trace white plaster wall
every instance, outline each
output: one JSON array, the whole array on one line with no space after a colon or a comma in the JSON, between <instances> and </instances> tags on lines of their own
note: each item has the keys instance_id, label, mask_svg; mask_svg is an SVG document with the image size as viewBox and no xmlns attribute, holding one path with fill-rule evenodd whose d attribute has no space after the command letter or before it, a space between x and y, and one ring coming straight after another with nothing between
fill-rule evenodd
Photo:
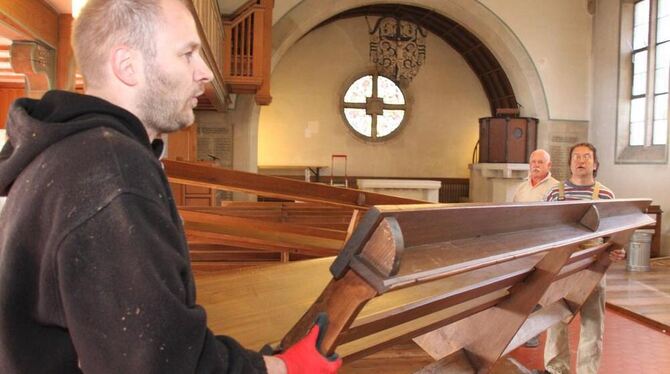
<instances>
[{"instance_id":1,"label":"white plaster wall","mask_svg":"<svg viewBox=\"0 0 670 374\"><path fill-rule=\"evenodd\" d=\"M261 109L259 126L258 163L280 165L330 165L331 154L348 154L348 171L350 175L423 177L432 176L455 177L469 177L467 166L471 161L472 151L478 137L478 118L490 115L489 103L478 80L461 56L435 35L428 35L426 63L406 91L411 105L404 130L392 139L380 144L367 143L352 135L345 125L340 110L340 100L348 81L369 68L367 22L362 18L338 21L309 33L290 48L273 70L272 85L273 104Z\"/></svg>"},{"instance_id":2,"label":"white plaster wall","mask_svg":"<svg viewBox=\"0 0 670 374\"><path fill-rule=\"evenodd\" d=\"M615 132L617 117L619 57L619 26L620 0L599 0L594 25L594 74L593 117L589 135L591 140L597 148L600 162L598 177L602 182L613 189L618 198L651 198L655 204L659 204L664 211L670 212L670 193L666 192L670 184L670 167L666 164L615 164ZM662 239L662 253L670 256L670 221L667 213L663 216Z\"/></svg>"},{"instance_id":3,"label":"white plaster wall","mask_svg":"<svg viewBox=\"0 0 670 374\"><path fill-rule=\"evenodd\" d=\"M420 7L445 16L458 23L476 35L494 54L504 69L513 87L517 100L524 104L520 115L535 117L541 121L538 137L543 139L547 136L542 122L548 119L547 103L543 86L535 66L522 42L509 26L502 21L500 17L477 0L402 0L403 4ZM392 2L387 0L342 0L334 1L312 0L301 0L273 25L273 67L280 62L285 53L307 33L322 22L333 16L349 9L372 4ZM512 4L515 0L510 0L507 4Z\"/></svg>"},{"instance_id":4,"label":"white plaster wall","mask_svg":"<svg viewBox=\"0 0 670 374\"><path fill-rule=\"evenodd\" d=\"M487 0L405 0L401 3L422 7L443 15L459 23L476 35L494 54L507 74L518 101L522 104L521 115L539 118L538 137L538 146L546 148L551 145L554 132L551 127L552 123L569 121L587 124L589 119L588 89L589 53L583 51L583 46L588 44L590 22L582 20L573 28L586 32L564 31L562 22L572 19L573 15L578 13L587 18L584 4L576 0L567 0L566 7L549 0L534 1L510 0L501 1ZM358 6L389 2L384 0L339 0L335 2L324 2L320 0L303 0L298 2L273 25L273 67L277 66L289 49L314 27L335 14ZM528 43L543 47L542 52L556 52L550 56L566 56L570 63L551 65L562 77L553 81L559 86L548 85L551 92L562 91L549 102L545 94L547 83L542 80L533 57L529 53ZM550 117L549 108L554 101L568 100L571 104L559 104L564 108L568 107L571 113L557 116L555 109ZM550 16L551 22L546 21L546 9L561 16ZM529 27L525 29L524 15L532 15ZM577 39L577 47L570 49ZM566 67L570 73L560 72ZM516 12L521 12L523 16L515 16ZM578 69L569 68L575 63ZM502 13L496 15L492 8ZM526 30L517 31L514 27ZM563 115L569 119L560 119Z\"/></svg>"},{"instance_id":5,"label":"white plaster wall","mask_svg":"<svg viewBox=\"0 0 670 374\"><path fill-rule=\"evenodd\" d=\"M590 116L589 101L591 44L592 26L592 17L586 10L587 0L478 0L490 9L506 23L528 51L540 75L547 99L550 119L577 120L588 120Z\"/></svg>"},{"instance_id":6,"label":"white plaster wall","mask_svg":"<svg viewBox=\"0 0 670 374\"><path fill-rule=\"evenodd\" d=\"M253 95L237 95L235 103L235 109L227 113L224 121L233 125L233 169L256 173L257 171L257 159L258 149L257 145L258 131L258 122L259 108L255 103ZM240 192L233 192L233 199L240 201L254 201L257 196Z\"/></svg>"}]
</instances>

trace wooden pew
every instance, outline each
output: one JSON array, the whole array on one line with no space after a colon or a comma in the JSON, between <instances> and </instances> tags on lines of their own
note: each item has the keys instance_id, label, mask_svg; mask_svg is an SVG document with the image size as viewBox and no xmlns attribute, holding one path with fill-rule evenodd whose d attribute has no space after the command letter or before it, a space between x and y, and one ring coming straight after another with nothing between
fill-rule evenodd
<instances>
[{"instance_id":1,"label":"wooden pew","mask_svg":"<svg viewBox=\"0 0 670 374\"><path fill-rule=\"evenodd\" d=\"M278 261L283 262L335 255L340 251L348 234L349 226L355 218L355 211L349 208L326 206L315 204L291 203L243 203L229 202L221 207L180 207L180 214L183 219L193 266L196 272L210 272L243 266L260 265Z\"/></svg>"},{"instance_id":2,"label":"wooden pew","mask_svg":"<svg viewBox=\"0 0 670 374\"><path fill-rule=\"evenodd\" d=\"M503 357L528 339L556 323L574 316L609 266L608 250L625 246L634 230L653 221L644 213L648 200L593 201L491 205L461 204L456 206L445 204L374 207L368 211L339 256L197 278L198 300L208 311L210 326L217 332L233 336L253 350L267 343L289 346L305 335L318 313L327 311L332 321L323 342L323 353L339 352L346 363L398 343L413 339L437 361L424 372L502 372ZM581 250L580 243L603 237L603 244ZM532 312L537 303L543 307L538 311Z\"/></svg>"},{"instance_id":3,"label":"wooden pew","mask_svg":"<svg viewBox=\"0 0 670 374\"><path fill-rule=\"evenodd\" d=\"M353 212L353 208L345 207L331 206L315 203L275 202L257 202L223 201L220 207L181 207L182 210L188 210L204 212L221 215L253 219L258 220L309 226L342 231L346 231L349 225Z\"/></svg>"},{"instance_id":4,"label":"wooden pew","mask_svg":"<svg viewBox=\"0 0 670 374\"><path fill-rule=\"evenodd\" d=\"M365 191L352 189L334 187L316 183L309 183L287 178L267 176L198 163L168 160L162 160L167 175L170 182L240 192L244 192L278 198L320 203L328 205L345 206L355 209L366 209L371 206L382 204L406 204L429 203L424 201L398 197Z\"/></svg>"},{"instance_id":5,"label":"wooden pew","mask_svg":"<svg viewBox=\"0 0 670 374\"><path fill-rule=\"evenodd\" d=\"M167 160L162 160L170 182L231 191L238 191L303 201L299 203L268 203L226 202L222 207L180 207L180 214L184 220L185 228L191 251L193 268L197 272L210 272L239 266L256 265L276 261L286 262L290 260L336 255L342 248L345 240L358 221L361 211L367 210L371 204L389 204L428 203L418 200L408 199L363 191L335 187L283 178L266 176L222 168L208 164Z\"/></svg>"}]
</instances>

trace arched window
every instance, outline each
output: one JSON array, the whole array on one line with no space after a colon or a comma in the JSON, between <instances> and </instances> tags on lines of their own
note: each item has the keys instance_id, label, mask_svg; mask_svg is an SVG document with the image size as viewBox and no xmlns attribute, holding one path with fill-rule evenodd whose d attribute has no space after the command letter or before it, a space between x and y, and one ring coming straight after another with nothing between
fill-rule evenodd
<instances>
[{"instance_id":1,"label":"arched window","mask_svg":"<svg viewBox=\"0 0 670 374\"><path fill-rule=\"evenodd\" d=\"M342 107L344 117L349 128L358 136L368 141L383 141L394 135L400 130L407 113L406 96L398 85L388 78L375 74L368 74L354 80L348 87L344 95Z\"/></svg>"}]
</instances>

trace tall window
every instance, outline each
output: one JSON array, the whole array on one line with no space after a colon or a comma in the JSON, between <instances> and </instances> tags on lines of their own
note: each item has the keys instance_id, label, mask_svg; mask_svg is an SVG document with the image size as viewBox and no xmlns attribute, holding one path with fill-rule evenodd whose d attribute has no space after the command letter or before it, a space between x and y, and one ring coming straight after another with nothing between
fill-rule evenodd
<instances>
[{"instance_id":1,"label":"tall window","mask_svg":"<svg viewBox=\"0 0 670 374\"><path fill-rule=\"evenodd\" d=\"M369 141L382 141L397 133L400 129L406 114L407 106L404 94L398 85L388 78L374 74L368 74L357 79L349 86L344 94L342 108L347 125L357 136Z\"/></svg>"},{"instance_id":2,"label":"tall window","mask_svg":"<svg viewBox=\"0 0 670 374\"><path fill-rule=\"evenodd\" d=\"M647 146L666 145L668 140L668 97L670 58L670 0L641 0L634 3L632 35L632 75L628 146Z\"/></svg>"}]
</instances>

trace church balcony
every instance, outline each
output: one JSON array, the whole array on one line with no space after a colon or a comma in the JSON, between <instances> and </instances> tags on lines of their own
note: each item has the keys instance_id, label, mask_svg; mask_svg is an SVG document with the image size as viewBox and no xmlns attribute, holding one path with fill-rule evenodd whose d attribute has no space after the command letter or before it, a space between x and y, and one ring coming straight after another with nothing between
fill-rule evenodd
<instances>
[{"instance_id":1,"label":"church balcony","mask_svg":"<svg viewBox=\"0 0 670 374\"><path fill-rule=\"evenodd\" d=\"M271 102L270 87L271 37L273 0L252 0L244 5L223 22L223 32L225 39L223 43L224 49L223 78L231 93L248 94L255 94L257 105L267 105Z\"/></svg>"},{"instance_id":2,"label":"church balcony","mask_svg":"<svg viewBox=\"0 0 670 374\"><path fill-rule=\"evenodd\" d=\"M213 80L207 85L204 96L200 101L197 109L215 109L218 111L225 111L230 101L229 94L229 89L226 87L224 77L222 73L224 64L224 28L219 9L216 0L192 0L193 11L196 16L196 24L202 40L202 44L201 53L212 71L214 76Z\"/></svg>"}]
</instances>

